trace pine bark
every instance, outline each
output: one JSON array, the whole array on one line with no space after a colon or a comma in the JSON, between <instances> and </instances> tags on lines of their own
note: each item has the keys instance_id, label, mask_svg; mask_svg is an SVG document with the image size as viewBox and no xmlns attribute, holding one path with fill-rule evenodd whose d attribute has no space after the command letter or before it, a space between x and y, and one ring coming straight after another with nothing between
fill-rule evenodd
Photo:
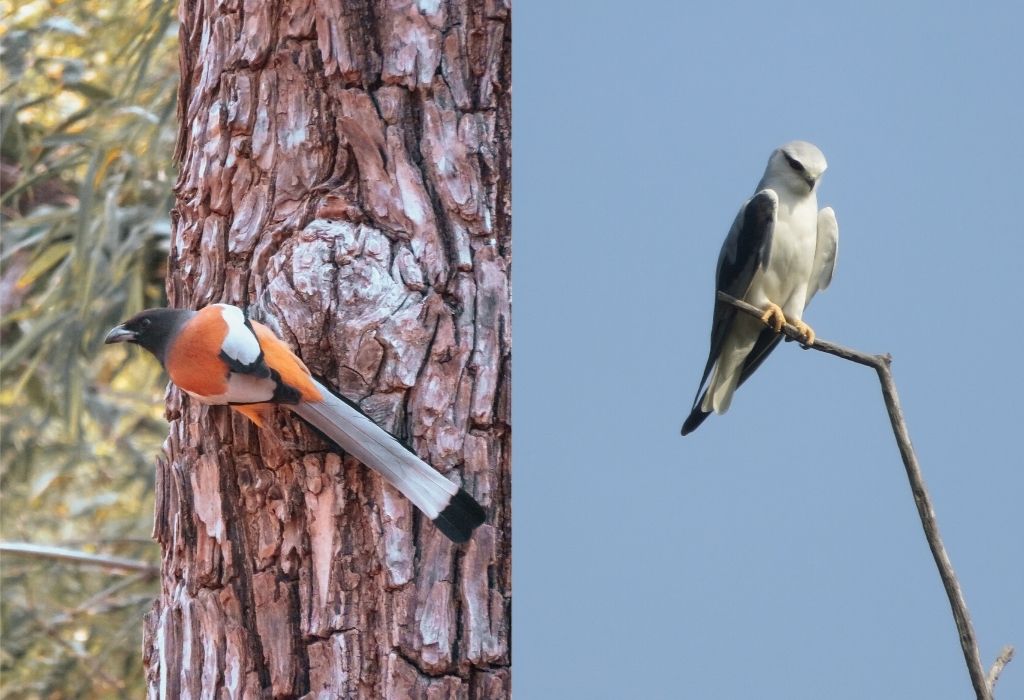
<instances>
[{"instance_id":1,"label":"pine bark","mask_svg":"<svg viewBox=\"0 0 1024 700\"><path fill-rule=\"evenodd\" d=\"M162 590L146 622L145 661L150 698L504 698L510 695L510 136L510 8L500 0L349 0L181 0L180 168L167 283L170 305L195 308L221 301L239 304L277 331L318 375L471 493L488 510L488 520L466 545L453 545L392 488L352 458L332 452L316 433L283 409L263 432L224 407L204 407L172 388L168 395L169 438L158 466L155 535L162 547Z\"/></svg>"}]
</instances>

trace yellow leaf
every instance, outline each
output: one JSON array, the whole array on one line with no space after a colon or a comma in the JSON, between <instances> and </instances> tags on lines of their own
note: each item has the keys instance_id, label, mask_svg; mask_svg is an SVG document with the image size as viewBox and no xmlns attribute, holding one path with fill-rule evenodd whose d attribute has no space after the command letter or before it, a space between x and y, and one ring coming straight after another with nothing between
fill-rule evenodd
<instances>
[{"instance_id":1,"label":"yellow leaf","mask_svg":"<svg viewBox=\"0 0 1024 700\"><path fill-rule=\"evenodd\" d=\"M64 259L69 253L72 247L71 242L61 241L48 246L34 258L24 273L19 279L17 285L19 289L24 289L30 286Z\"/></svg>"}]
</instances>

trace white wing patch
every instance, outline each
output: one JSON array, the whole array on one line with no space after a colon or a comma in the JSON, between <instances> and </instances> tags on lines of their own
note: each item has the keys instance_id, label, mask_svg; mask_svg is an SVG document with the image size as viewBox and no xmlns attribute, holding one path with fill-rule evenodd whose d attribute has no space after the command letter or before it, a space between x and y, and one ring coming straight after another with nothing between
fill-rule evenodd
<instances>
[{"instance_id":1,"label":"white wing patch","mask_svg":"<svg viewBox=\"0 0 1024 700\"><path fill-rule=\"evenodd\" d=\"M229 328L222 346L223 352L233 359L244 365L251 365L259 359L261 352L260 346L254 334L246 324L246 320L242 311L234 306L223 304L218 304L223 318Z\"/></svg>"}]
</instances>

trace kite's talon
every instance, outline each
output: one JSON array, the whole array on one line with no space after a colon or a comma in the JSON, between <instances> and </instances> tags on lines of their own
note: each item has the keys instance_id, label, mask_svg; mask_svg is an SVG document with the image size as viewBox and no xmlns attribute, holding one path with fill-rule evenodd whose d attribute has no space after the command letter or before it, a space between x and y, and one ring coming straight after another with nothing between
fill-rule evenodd
<instances>
[{"instance_id":1,"label":"kite's talon","mask_svg":"<svg viewBox=\"0 0 1024 700\"><path fill-rule=\"evenodd\" d=\"M815 333L811 327L801 320L794 320L789 323L800 332L805 338L802 342L804 345L809 346L813 345L816 337Z\"/></svg>"},{"instance_id":2,"label":"kite's talon","mask_svg":"<svg viewBox=\"0 0 1024 700\"><path fill-rule=\"evenodd\" d=\"M760 318L763 323L772 328L776 333L780 333L787 321L780 306L768 301L767 308Z\"/></svg>"}]
</instances>

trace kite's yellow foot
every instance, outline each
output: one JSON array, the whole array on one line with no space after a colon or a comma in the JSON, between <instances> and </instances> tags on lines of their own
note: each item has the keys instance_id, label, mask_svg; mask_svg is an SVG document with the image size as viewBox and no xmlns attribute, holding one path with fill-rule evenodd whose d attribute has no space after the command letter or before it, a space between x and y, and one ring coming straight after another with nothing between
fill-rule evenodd
<instances>
[{"instance_id":1,"label":"kite's yellow foot","mask_svg":"<svg viewBox=\"0 0 1024 700\"><path fill-rule=\"evenodd\" d=\"M787 321L780 306L768 301L767 308L761 317L761 321L774 329L776 333L780 333Z\"/></svg>"},{"instance_id":2,"label":"kite's yellow foot","mask_svg":"<svg viewBox=\"0 0 1024 700\"><path fill-rule=\"evenodd\" d=\"M811 327L801 320L794 320L790 322L799 332L805 336L804 345L809 346L813 345L816 337L815 333Z\"/></svg>"}]
</instances>

